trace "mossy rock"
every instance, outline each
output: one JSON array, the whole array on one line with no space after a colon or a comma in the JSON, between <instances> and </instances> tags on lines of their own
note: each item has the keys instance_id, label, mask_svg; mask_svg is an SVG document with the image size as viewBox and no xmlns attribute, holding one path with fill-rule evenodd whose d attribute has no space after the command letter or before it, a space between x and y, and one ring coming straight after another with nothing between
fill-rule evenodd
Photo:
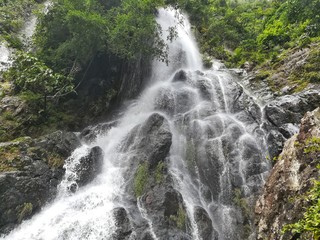
<instances>
[{"instance_id":1,"label":"mossy rock","mask_svg":"<svg viewBox=\"0 0 320 240\"><path fill-rule=\"evenodd\" d=\"M134 192L136 197L142 196L143 193L148 182L149 174L149 170L148 172L149 166L147 162L143 162L138 166L134 179Z\"/></svg>"},{"instance_id":2,"label":"mossy rock","mask_svg":"<svg viewBox=\"0 0 320 240\"><path fill-rule=\"evenodd\" d=\"M27 218L31 215L33 211L33 207L32 203L25 203L19 207L17 208L19 208L18 213L18 222L21 223L22 221L23 220Z\"/></svg>"}]
</instances>

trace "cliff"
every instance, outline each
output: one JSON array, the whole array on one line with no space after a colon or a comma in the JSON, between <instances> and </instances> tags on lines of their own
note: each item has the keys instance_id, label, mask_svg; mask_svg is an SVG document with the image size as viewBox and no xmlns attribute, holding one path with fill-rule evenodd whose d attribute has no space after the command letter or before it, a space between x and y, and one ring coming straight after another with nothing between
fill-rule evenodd
<instances>
[{"instance_id":1,"label":"cliff","mask_svg":"<svg viewBox=\"0 0 320 240\"><path fill-rule=\"evenodd\" d=\"M284 148L271 172L263 190L263 193L258 200L255 208L257 225L258 239L297 239L303 236L298 233L294 234L287 232L284 234L281 233L284 226L288 224L294 223L301 219L306 209L310 204L306 197L308 193L313 185L313 181L319 179L320 173L318 168L320 152L319 149L320 127L320 107L312 112L307 112L301 121L299 133L295 135L286 141Z\"/></svg>"}]
</instances>

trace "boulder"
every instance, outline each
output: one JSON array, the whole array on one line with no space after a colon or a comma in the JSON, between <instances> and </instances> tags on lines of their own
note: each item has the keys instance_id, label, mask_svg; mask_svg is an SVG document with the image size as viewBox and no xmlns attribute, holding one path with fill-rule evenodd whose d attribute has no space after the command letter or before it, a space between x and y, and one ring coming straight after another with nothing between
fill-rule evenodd
<instances>
[{"instance_id":1,"label":"boulder","mask_svg":"<svg viewBox=\"0 0 320 240\"><path fill-rule=\"evenodd\" d=\"M79 138L83 141L87 143L91 143L95 141L97 136L100 135L106 135L111 128L115 126L117 122L115 121L111 121L113 122L102 123L92 126L87 127L80 133Z\"/></svg>"},{"instance_id":2,"label":"boulder","mask_svg":"<svg viewBox=\"0 0 320 240\"><path fill-rule=\"evenodd\" d=\"M39 138L36 142L36 144L35 144L37 148L45 149L50 152L55 153L65 158L69 157L71 152L75 149L80 146L80 142L77 136L73 133L72 132L56 131L56 132L49 134Z\"/></svg>"},{"instance_id":3,"label":"boulder","mask_svg":"<svg viewBox=\"0 0 320 240\"><path fill-rule=\"evenodd\" d=\"M200 237L203 239L218 240L219 238L218 232L215 230L214 229L212 225L212 222L208 214L203 208L198 206L198 207L195 208L194 213L194 219L197 225Z\"/></svg>"},{"instance_id":4,"label":"boulder","mask_svg":"<svg viewBox=\"0 0 320 240\"><path fill-rule=\"evenodd\" d=\"M132 228L131 223L126 210L124 208L120 207L119 208L115 208L113 211L113 216L115 220L116 230L112 237L113 240L123 240L130 239L130 236L132 232Z\"/></svg>"},{"instance_id":5,"label":"boulder","mask_svg":"<svg viewBox=\"0 0 320 240\"><path fill-rule=\"evenodd\" d=\"M183 81L181 82L183 82L187 80L187 75L186 71L183 70L179 70L174 76L172 81L175 82Z\"/></svg>"},{"instance_id":6,"label":"boulder","mask_svg":"<svg viewBox=\"0 0 320 240\"><path fill-rule=\"evenodd\" d=\"M57 187L64 174L63 164L65 158L69 156L74 149L80 144L75 134L61 131L43 137L39 139L33 140L30 138L21 138L13 142L4 143L0 143L0 234L6 234L19 223L25 219L29 218L39 211L47 202L54 198L57 192Z\"/></svg>"},{"instance_id":7,"label":"boulder","mask_svg":"<svg viewBox=\"0 0 320 240\"><path fill-rule=\"evenodd\" d=\"M99 147L97 146L92 148L87 156L83 157L79 160L79 164L76 167L77 177L76 181L79 186L83 186L91 182L101 171L103 163L103 150Z\"/></svg>"},{"instance_id":8,"label":"boulder","mask_svg":"<svg viewBox=\"0 0 320 240\"><path fill-rule=\"evenodd\" d=\"M149 164L149 168L153 169L157 166L159 162L164 160L168 155L172 142L172 134L170 130L168 121L161 115L157 113L153 113L139 128L139 133L137 133L140 137L133 143L134 147L133 147L141 157L141 159L145 159Z\"/></svg>"}]
</instances>

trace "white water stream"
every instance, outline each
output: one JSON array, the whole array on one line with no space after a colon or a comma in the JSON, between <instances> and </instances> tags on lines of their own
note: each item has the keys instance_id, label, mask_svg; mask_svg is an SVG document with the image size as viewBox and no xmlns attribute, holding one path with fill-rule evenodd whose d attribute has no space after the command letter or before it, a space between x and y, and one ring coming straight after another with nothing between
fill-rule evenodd
<instances>
[{"instance_id":1,"label":"white water stream","mask_svg":"<svg viewBox=\"0 0 320 240\"><path fill-rule=\"evenodd\" d=\"M116 227L111 210L117 207L126 207L126 183L125 176L130 170L130 151L122 152L122 145L132 129L146 120L153 112L159 112L168 120L172 137L169 172L173 177L176 189L181 193L191 225L190 239L202 239L194 215L196 207L201 207L208 213L217 236L222 240L227 239L233 240L241 239L237 229L237 219L234 215L239 215L238 208L234 206L233 197L236 188L248 197L263 183L263 173L270 169L264 158L265 151L262 132L258 122L246 115L247 110L236 106L240 87L229 72L218 68L204 71L202 65L198 48L191 32L190 25L186 16L179 15L178 19L183 18L183 24L177 24L176 11L169 9L159 9L158 22L164 30L171 26L177 26L178 37L174 42L169 44L169 66L159 62L153 63L153 77L139 99L134 102L114 127L105 135L98 136L97 140L89 146L85 145L76 150L66 163L66 175L59 187L58 197L30 220L25 221L16 229L1 239L28 240L51 240L66 239L70 240L91 239L111 239ZM81 156L85 156L92 146L100 146L104 152L104 163L102 173L97 176L93 182L71 195L67 188L76 181L77 176L75 170ZM139 203L137 208L143 218L148 221L151 235L154 239L161 239L154 230L155 224ZM173 76L182 68L186 78L173 81ZM131 239L136 239L133 234ZM247 101L253 101L248 97Z\"/></svg>"},{"instance_id":2,"label":"white water stream","mask_svg":"<svg viewBox=\"0 0 320 240\"><path fill-rule=\"evenodd\" d=\"M30 15L30 16L25 22L23 26L19 32L18 31L18 36L21 41L27 49L29 49L32 43L32 36L34 35L36 28L37 20L37 16L33 14ZM12 63L12 58L14 53L14 49L10 48L5 41L1 41L3 42L0 42L0 72L4 71L10 67ZM52 4L53 3L49 0L50 1L45 1L43 4L43 12L46 13Z\"/></svg>"}]
</instances>

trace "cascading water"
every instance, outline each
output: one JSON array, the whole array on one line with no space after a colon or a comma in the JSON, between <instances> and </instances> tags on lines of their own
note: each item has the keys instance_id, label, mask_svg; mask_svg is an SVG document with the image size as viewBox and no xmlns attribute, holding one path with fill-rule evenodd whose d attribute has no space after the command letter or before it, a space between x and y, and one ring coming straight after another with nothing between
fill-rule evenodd
<instances>
[{"instance_id":1,"label":"cascading water","mask_svg":"<svg viewBox=\"0 0 320 240\"><path fill-rule=\"evenodd\" d=\"M264 134L260 127L261 123L261 110L234 80L234 76L225 69L202 70L201 57L192 35L187 17L180 15L176 19L177 12L171 9L161 9L157 19L163 30L175 25L179 35L177 39L169 44L169 67L159 62L153 63L153 80L138 100L131 105L121 119L105 134L98 135L95 141L76 150L65 164L66 174L59 187L59 194L55 201L30 220L23 222L21 226L2 239L26 239L142 239L245 239L244 227L250 226L250 217L246 211L255 192L257 192L263 182L263 176L269 169L265 156ZM101 172L91 183L76 190L78 175L76 170L81 158L87 155L93 146L100 146L104 153L103 166ZM149 162L150 169L162 169L163 164L167 164L167 172L152 170L155 176L141 175L145 178L154 178L158 180L146 184L138 198L133 194L132 185L136 185L136 172L144 170L142 162ZM119 224L115 217L115 210L124 209L128 217L129 229L119 231Z\"/></svg>"},{"instance_id":2,"label":"cascading water","mask_svg":"<svg viewBox=\"0 0 320 240\"><path fill-rule=\"evenodd\" d=\"M29 49L31 46L32 40L32 36L34 35L36 28L37 20L38 20L36 15L32 13L28 19L27 18L21 30L17 34L19 38L26 48ZM8 46L8 45L5 41L1 42L0 40L0 72L6 70L11 66L12 62L12 58L14 54L15 50ZM52 4L53 3L49 0L43 3L43 12L47 14L48 10Z\"/></svg>"}]
</instances>

